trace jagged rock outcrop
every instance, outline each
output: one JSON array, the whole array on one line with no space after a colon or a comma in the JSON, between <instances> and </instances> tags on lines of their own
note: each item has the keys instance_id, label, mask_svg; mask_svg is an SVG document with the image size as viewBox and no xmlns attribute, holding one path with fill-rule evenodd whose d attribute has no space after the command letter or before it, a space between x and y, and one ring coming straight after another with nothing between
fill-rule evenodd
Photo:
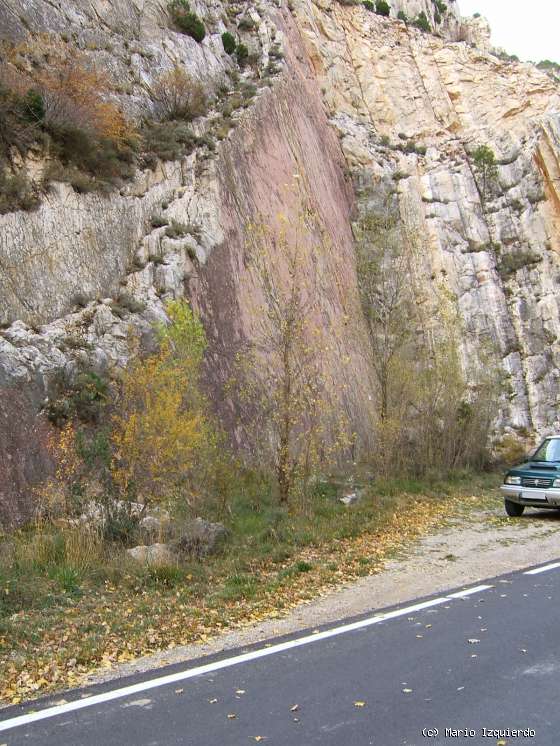
<instances>
[{"instance_id":1,"label":"jagged rock outcrop","mask_svg":"<svg viewBox=\"0 0 560 746\"><path fill-rule=\"evenodd\" d=\"M314 210L327 242L317 267L310 252L303 261L308 278L318 277L315 310L328 340L325 353L333 401L366 446L371 440L372 382L362 351L363 331L357 295L351 223L355 208L353 185L363 180L395 184L403 218L421 239L415 271L420 287L443 286L458 307L464 330L462 355L475 358L483 347L492 350L509 379L500 425L542 433L558 428L558 366L560 359L559 257L560 99L556 83L531 65L502 60L490 52L480 22L462 24L457 3L451 1L433 36L395 19L400 10L413 19L423 10L434 27L436 4L430 0L394 0L389 18L334 0L293 0L293 7L239 5L256 27L249 40L265 69L272 39L281 42L285 60L271 87L261 87L251 107L234 115L235 127L211 154L203 147L180 161L161 164L110 196L79 195L59 184L35 213L13 213L0 217L0 332L0 519L22 518L30 509L33 484L52 467L45 444L49 427L40 412L54 372L63 368L70 376L81 360L97 370L115 375L128 362L134 337L147 349L152 343L152 322L163 319L165 300L187 294L202 314L210 342L207 374L214 391L220 392L236 350L256 334L262 289L246 261L244 235L247 224L262 218L273 222L280 211L293 218L297 210L297 190ZM123 91L114 93L132 115L150 108L150 86L158 72L178 62L204 81L219 79L233 64L221 48L224 6L218 1L196 5L211 31L201 45L169 29L165 2L106 3L84 0L69 7L56 2L8 0L0 14L1 37L25 39L31 29L65 35L120 78ZM490 144L499 158L498 179L484 196L471 157L479 144ZM155 213L189 226L185 234L174 238L151 221ZM226 425L233 405L215 395ZM269 256L279 278L287 271L280 256ZM135 301L126 309L114 301L118 294ZM86 296L86 308L76 308L76 295Z\"/></svg>"}]
</instances>

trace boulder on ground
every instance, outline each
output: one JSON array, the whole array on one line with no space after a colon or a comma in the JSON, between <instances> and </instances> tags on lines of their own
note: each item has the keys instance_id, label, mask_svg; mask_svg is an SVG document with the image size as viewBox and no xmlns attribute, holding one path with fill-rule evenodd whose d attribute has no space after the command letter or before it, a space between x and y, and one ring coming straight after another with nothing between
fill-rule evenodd
<instances>
[{"instance_id":1,"label":"boulder on ground","mask_svg":"<svg viewBox=\"0 0 560 746\"><path fill-rule=\"evenodd\" d=\"M172 565L177 563L177 556L167 544L158 543L150 545L140 545L127 550L128 555L138 562L149 565L155 566L168 565Z\"/></svg>"},{"instance_id":2,"label":"boulder on ground","mask_svg":"<svg viewBox=\"0 0 560 746\"><path fill-rule=\"evenodd\" d=\"M359 489L347 492L339 498L339 502L343 503L344 505L348 507L357 503L361 500L364 491Z\"/></svg>"},{"instance_id":3,"label":"boulder on ground","mask_svg":"<svg viewBox=\"0 0 560 746\"><path fill-rule=\"evenodd\" d=\"M140 520L139 527L146 533L154 535L159 533L163 526L163 522L158 518L152 515L148 515Z\"/></svg>"},{"instance_id":4,"label":"boulder on ground","mask_svg":"<svg viewBox=\"0 0 560 746\"><path fill-rule=\"evenodd\" d=\"M188 524L183 530L180 537L176 540L175 545L178 551L189 556L200 558L212 553L216 549L218 545L227 535L227 530L222 523L213 523L205 520L199 517Z\"/></svg>"}]
</instances>

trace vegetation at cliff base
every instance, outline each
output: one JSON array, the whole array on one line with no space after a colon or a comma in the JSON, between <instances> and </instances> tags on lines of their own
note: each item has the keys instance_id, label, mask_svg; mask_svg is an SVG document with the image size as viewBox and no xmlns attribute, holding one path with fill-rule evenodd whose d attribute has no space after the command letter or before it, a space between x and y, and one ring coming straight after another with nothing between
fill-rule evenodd
<instances>
[{"instance_id":1,"label":"vegetation at cliff base","mask_svg":"<svg viewBox=\"0 0 560 746\"><path fill-rule=\"evenodd\" d=\"M387 558L442 522L462 504L480 505L495 477L479 477L463 467L482 465L488 420L492 411L482 377L470 393L459 368L453 346L448 339L438 355L425 343L419 344L402 319L421 324L413 309L414 297L401 280L409 261L401 225L393 218L364 220L359 237L361 299L375 365L377 417L370 423L377 437L374 453L359 448L324 357L329 334L315 321L321 308L318 269L330 247L313 211L303 200L295 220L279 219L272 227L261 220L246 229L246 269L255 287L255 317L261 321L249 344L239 347L226 387L210 400L204 384L208 342L200 317L184 299L166 304L167 322L155 325L156 344L110 380L85 365L51 381L46 413L56 427L49 446L58 468L35 492L37 510L33 522L0 541L0 697L12 704L48 690L81 683L90 671L151 652L206 639L222 630L276 616L339 583L380 570ZM221 395L243 448L234 449L213 409Z\"/></svg>"},{"instance_id":2,"label":"vegetation at cliff base","mask_svg":"<svg viewBox=\"0 0 560 746\"><path fill-rule=\"evenodd\" d=\"M380 571L384 562L468 504L472 508L485 505L496 477L481 479L466 474L451 482L404 480L367 487L359 504L346 508L336 497L344 493L344 480L321 484L304 513L279 509L267 483L249 475L237 481L225 519L229 537L218 552L204 559L186 558L180 564L155 566L136 563L127 556L121 540L107 542L99 531L44 522L11 536L0 557L0 701L15 704L50 691L84 684L89 673L147 654L189 643L201 643L222 632L286 614L294 607L354 579Z\"/></svg>"}]
</instances>

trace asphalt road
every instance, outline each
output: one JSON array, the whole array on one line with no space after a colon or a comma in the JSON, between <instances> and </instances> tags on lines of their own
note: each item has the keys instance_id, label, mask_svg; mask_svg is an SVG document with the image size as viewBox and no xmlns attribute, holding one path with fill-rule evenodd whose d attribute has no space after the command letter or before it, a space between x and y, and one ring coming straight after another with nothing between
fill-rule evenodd
<instances>
[{"instance_id":1,"label":"asphalt road","mask_svg":"<svg viewBox=\"0 0 560 746\"><path fill-rule=\"evenodd\" d=\"M246 746L252 742L283 746L367 746L386 746L457 743L556 746L560 743L560 608L560 562L536 573L521 572L488 581L469 595L435 597L328 628L299 635L189 664L182 664L66 695L68 704L56 707L60 697L0 712L0 745L86 746ZM509 735L494 731L510 728ZM532 732L512 734L513 729Z\"/></svg>"}]
</instances>

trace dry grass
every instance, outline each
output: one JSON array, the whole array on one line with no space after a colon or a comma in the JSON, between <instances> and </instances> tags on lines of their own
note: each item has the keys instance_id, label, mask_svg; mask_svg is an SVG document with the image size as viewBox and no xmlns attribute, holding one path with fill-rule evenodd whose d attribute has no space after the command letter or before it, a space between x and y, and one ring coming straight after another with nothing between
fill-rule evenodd
<instances>
[{"instance_id":1,"label":"dry grass","mask_svg":"<svg viewBox=\"0 0 560 746\"><path fill-rule=\"evenodd\" d=\"M488 500L489 485L498 479L469 478L460 482L428 486L412 483L371 488L360 505L346 509L330 496L317 497L308 515L294 515L245 496L234 505L229 523L230 539L223 552L200 562L192 561L181 566L156 569L141 568L125 560L124 549L104 547L98 537L81 529L50 533L46 531L16 537L9 561L0 561L0 698L14 704L42 693L83 683L93 670L186 643L203 642L222 631L287 613L290 609L355 578L381 571L384 561L442 523L468 505L469 511Z\"/></svg>"}]
</instances>

